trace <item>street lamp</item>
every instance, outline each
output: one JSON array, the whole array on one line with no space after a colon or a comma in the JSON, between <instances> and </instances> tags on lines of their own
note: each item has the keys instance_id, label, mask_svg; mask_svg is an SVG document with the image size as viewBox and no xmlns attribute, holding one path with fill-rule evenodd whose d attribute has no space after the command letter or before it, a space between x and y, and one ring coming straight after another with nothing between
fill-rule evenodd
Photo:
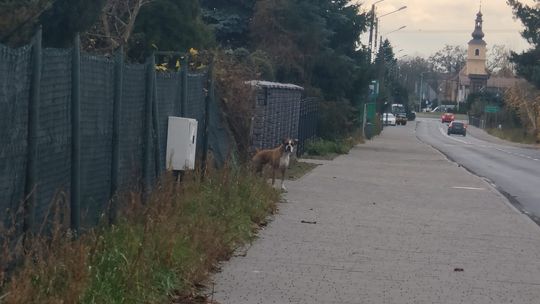
<instances>
[{"instance_id":1,"label":"street lamp","mask_svg":"<svg viewBox=\"0 0 540 304\"><path fill-rule=\"evenodd\" d=\"M375 34L375 40L374 45L375 45L374 49L377 49L377 40L378 34L379 18L381 18L391 14L395 13L399 11L401 11L407 8L407 6L403 6L395 10L377 17L376 21ZM382 40L382 35L381 37L381 42Z\"/></svg>"},{"instance_id":2,"label":"street lamp","mask_svg":"<svg viewBox=\"0 0 540 304\"><path fill-rule=\"evenodd\" d=\"M389 34L400 30L406 28L405 24L404 26L399 27L399 28L389 32L385 34L385 36L389 35ZM402 50L403 49L399 50L402 51Z\"/></svg>"},{"instance_id":3,"label":"street lamp","mask_svg":"<svg viewBox=\"0 0 540 304\"><path fill-rule=\"evenodd\" d=\"M378 17L381 18L383 17L399 11L403 10L407 8L407 6L403 6L391 12L384 14Z\"/></svg>"},{"instance_id":4,"label":"street lamp","mask_svg":"<svg viewBox=\"0 0 540 304\"><path fill-rule=\"evenodd\" d=\"M375 6L376 4L381 2L385 0L378 0L372 4L371 10L370 23L369 43L368 45L369 47L369 60L371 63L371 59L374 52L373 34L373 30L375 22ZM376 47L376 40L377 34L375 34L375 49Z\"/></svg>"}]
</instances>

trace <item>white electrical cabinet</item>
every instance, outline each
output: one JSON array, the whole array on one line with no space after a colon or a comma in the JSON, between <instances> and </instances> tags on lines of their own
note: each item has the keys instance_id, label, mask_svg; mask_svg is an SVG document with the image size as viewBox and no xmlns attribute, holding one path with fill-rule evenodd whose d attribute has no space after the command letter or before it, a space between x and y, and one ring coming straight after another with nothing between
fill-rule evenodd
<instances>
[{"instance_id":1,"label":"white electrical cabinet","mask_svg":"<svg viewBox=\"0 0 540 304\"><path fill-rule=\"evenodd\" d=\"M167 168L174 170L193 170L195 166L195 161L197 137L197 128L198 124L197 120L188 118L170 116L168 122L167 145Z\"/></svg>"}]
</instances>

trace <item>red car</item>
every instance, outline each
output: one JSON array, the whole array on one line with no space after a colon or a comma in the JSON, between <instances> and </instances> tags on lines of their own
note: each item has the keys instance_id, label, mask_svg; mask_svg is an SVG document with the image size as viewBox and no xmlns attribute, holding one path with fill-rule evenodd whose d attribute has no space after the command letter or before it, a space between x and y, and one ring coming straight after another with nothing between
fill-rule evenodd
<instances>
[{"instance_id":1,"label":"red car","mask_svg":"<svg viewBox=\"0 0 540 304\"><path fill-rule=\"evenodd\" d=\"M452 113L444 113L441 117L441 119L442 123L446 123L446 122L450 123L450 122L454 121L455 117L456 116Z\"/></svg>"}]
</instances>

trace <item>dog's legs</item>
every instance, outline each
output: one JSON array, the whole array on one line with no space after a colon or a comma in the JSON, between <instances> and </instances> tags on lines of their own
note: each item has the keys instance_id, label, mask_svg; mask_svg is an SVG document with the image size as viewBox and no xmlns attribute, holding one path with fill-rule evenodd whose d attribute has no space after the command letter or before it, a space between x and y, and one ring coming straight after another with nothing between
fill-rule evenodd
<instances>
[{"instance_id":1,"label":"dog's legs","mask_svg":"<svg viewBox=\"0 0 540 304\"><path fill-rule=\"evenodd\" d=\"M275 181L275 176L276 168L274 167L272 167L272 185L274 185Z\"/></svg>"},{"instance_id":2,"label":"dog's legs","mask_svg":"<svg viewBox=\"0 0 540 304\"><path fill-rule=\"evenodd\" d=\"M284 186L284 182L286 170L286 168L281 168L281 190L283 191L287 191L286 187Z\"/></svg>"}]
</instances>

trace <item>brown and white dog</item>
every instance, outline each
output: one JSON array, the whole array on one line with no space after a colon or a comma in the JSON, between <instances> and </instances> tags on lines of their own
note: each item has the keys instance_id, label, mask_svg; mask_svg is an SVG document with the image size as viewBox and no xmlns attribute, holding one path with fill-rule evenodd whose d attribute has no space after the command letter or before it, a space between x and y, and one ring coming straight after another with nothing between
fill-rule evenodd
<instances>
[{"instance_id":1,"label":"brown and white dog","mask_svg":"<svg viewBox=\"0 0 540 304\"><path fill-rule=\"evenodd\" d=\"M296 144L299 142L295 139L284 139L281 144L277 147L273 149L258 150L252 159L254 165L256 170L260 174L262 174L263 168L266 164L270 164L272 171L272 185L274 185L276 171L279 169L281 173L281 189L286 191L284 184L285 172L289 165L291 155L294 153Z\"/></svg>"}]
</instances>

